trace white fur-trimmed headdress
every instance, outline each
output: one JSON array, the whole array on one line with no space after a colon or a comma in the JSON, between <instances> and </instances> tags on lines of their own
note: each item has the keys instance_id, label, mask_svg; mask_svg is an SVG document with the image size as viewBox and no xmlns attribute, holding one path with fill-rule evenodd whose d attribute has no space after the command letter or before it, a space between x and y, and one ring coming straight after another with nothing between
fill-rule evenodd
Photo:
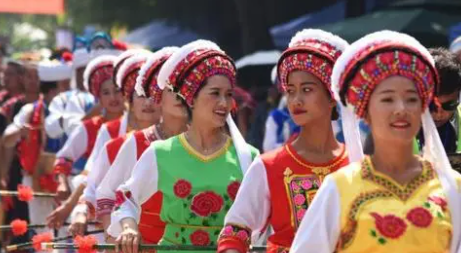
<instances>
[{"instance_id":1,"label":"white fur-trimmed headdress","mask_svg":"<svg viewBox=\"0 0 461 253\"><path fill-rule=\"evenodd\" d=\"M38 65L38 74L40 81L49 82L53 82L66 80L70 80L72 76L72 69L70 65L66 63L62 63L57 61L43 61L45 62L40 62Z\"/></svg>"},{"instance_id":2,"label":"white fur-trimmed headdress","mask_svg":"<svg viewBox=\"0 0 461 253\"><path fill-rule=\"evenodd\" d=\"M226 76L230 81L232 85L235 85L236 80L236 69L233 60L213 42L204 40L199 40L190 43L182 47L174 54L170 58L164 65L159 73L158 82L161 89L168 87L174 90L190 107L194 96L199 87L204 84L207 78L216 75Z\"/></svg>"},{"instance_id":3,"label":"white fur-trimmed headdress","mask_svg":"<svg viewBox=\"0 0 461 253\"><path fill-rule=\"evenodd\" d=\"M288 47L282 54L277 65L278 67L277 75L282 89L286 89L288 75L292 72L297 70L306 71L317 77L326 87L331 92L330 78L333 66L338 58L348 46L348 43L343 39L331 33L318 29L304 29L296 34L291 40Z\"/></svg>"},{"instance_id":4,"label":"white fur-trimmed headdress","mask_svg":"<svg viewBox=\"0 0 461 253\"><path fill-rule=\"evenodd\" d=\"M146 62L144 63L139 71L136 81L135 89L138 96L152 97L156 101L154 102L159 102L161 99L161 90L158 86L157 77L160 70L162 66L169 57L179 49L178 47L165 47L156 52L149 56Z\"/></svg>"},{"instance_id":5,"label":"white fur-trimmed headdress","mask_svg":"<svg viewBox=\"0 0 461 253\"><path fill-rule=\"evenodd\" d=\"M108 80L112 79L113 71L113 63L117 57L110 55L104 55L96 58L89 62L84 72L84 85L86 90L90 92L96 97L98 97L101 84Z\"/></svg>"},{"instance_id":6,"label":"white fur-trimmed headdress","mask_svg":"<svg viewBox=\"0 0 461 253\"><path fill-rule=\"evenodd\" d=\"M199 49L207 49L219 51L224 53L216 43L206 40L198 40L189 43L183 46L170 57L165 63L162 67L158 76L158 84L161 89L170 86L174 85L170 83L169 78L179 63L185 59L188 55Z\"/></svg>"},{"instance_id":7,"label":"white fur-trimmed headdress","mask_svg":"<svg viewBox=\"0 0 461 253\"><path fill-rule=\"evenodd\" d=\"M149 52L145 53L140 53L132 56L126 59L120 66L116 74L116 82L117 86L121 89L123 93L125 98L130 100L133 94L135 87L137 77L140 69L142 65L146 62L148 58L152 53Z\"/></svg>"}]
</instances>

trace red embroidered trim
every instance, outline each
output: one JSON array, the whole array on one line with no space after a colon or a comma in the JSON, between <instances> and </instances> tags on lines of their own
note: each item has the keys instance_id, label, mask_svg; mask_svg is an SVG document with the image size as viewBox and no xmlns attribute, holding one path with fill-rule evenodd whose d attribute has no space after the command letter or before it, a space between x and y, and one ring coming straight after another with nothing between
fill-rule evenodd
<instances>
[{"instance_id":1,"label":"red embroidered trim","mask_svg":"<svg viewBox=\"0 0 461 253\"><path fill-rule=\"evenodd\" d=\"M375 44L368 46L356 54L351 62L350 61L341 76L339 82L342 90L347 89L347 102L353 106L356 114L360 117L364 117L370 96L376 85L391 76L396 75L407 77L415 82L418 93L422 100L424 110L428 105L432 98L436 84L438 84L439 80L436 69L428 63L429 61L422 56L418 51L405 45L395 44L395 42L384 42L386 43ZM357 67L361 67L358 71L354 71Z\"/></svg>"}]
</instances>

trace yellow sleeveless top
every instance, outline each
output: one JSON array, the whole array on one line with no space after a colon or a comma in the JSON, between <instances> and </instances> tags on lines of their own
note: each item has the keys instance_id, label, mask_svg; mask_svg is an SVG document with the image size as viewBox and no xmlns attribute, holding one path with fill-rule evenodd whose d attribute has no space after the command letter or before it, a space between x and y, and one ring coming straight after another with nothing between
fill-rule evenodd
<instances>
[{"instance_id":1,"label":"yellow sleeveless top","mask_svg":"<svg viewBox=\"0 0 461 253\"><path fill-rule=\"evenodd\" d=\"M339 192L341 205L341 215L340 219L341 231L337 246L337 252L372 252L376 253L383 252L391 253L404 252L449 252L452 229L451 218L447 203L447 199L435 172L429 162L423 162L423 169L421 174L405 185L400 185L388 176L374 170L370 158L366 157L362 163L352 164L350 168L341 170L333 174Z\"/></svg>"}]
</instances>

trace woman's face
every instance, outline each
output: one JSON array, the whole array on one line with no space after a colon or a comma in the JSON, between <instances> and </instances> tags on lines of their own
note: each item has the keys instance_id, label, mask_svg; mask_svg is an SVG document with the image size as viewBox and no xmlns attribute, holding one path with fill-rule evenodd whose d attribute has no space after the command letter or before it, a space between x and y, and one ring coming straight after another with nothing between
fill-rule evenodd
<instances>
[{"instance_id":1,"label":"woman's face","mask_svg":"<svg viewBox=\"0 0 461 253\"><path fill-rule=\"evenodd\" d=\"M101 106L105 109L110 113L121 113L125 110L123 95L122 97L122 93L120 90L112 81L113 80L107 80L101 85L99 98Z\"/></svg>"},{"instance_id":2,"label":"woman's face","mask_svg":"<svg viewBox=\"0 0 461 253\"><path fill-rule=\"evenodd\" d=\"M143 96L138 96L135 91L133 94L133 99L131 109L134 114L135 118L140 121L149 122L152 124L155 124L159 122L161 115L161 109L160 105L153 102L153 100Z\"/></svg>"},{"instance_id":3,"label":"woman's face","mask_svg":"<svg viewBox=\"0 0 461 253\"><path fill-rule=\"evenodd\" d=\"M421 124L422 102L418 94L414 83L409 79L399 76L394 76L387 79L377 85L370 98L366 119L371 128L373 138L375 142L380 139L397 143L411 143L420 129Z\"/></svg>"},{"instance_id":4,"label":"woman's face","mask_svg":"<svg viewBox=\"0 0 461 253\"><path fill-rule=\"evenodd\" d=\"M178 118L187 118L187 113L186 109L180 99L174 92L167 88L162 92L161 108L162 106L162 115L166 115Z\"/></svg>"},{"instance_id":5,"label":"woman's face","mask_svg":"<svg viewBox=\"0 0 461 253\"><path fill-rule=\"evenodd\" d=\"M293 71L288 76L288 80L285 93L287 98L287 105L292 118L297 125L302 126L318 121L320 119L324 120L326 118L331 121L332 109L335 107L336 103L331 97L325 86L316 76L304 71Z\"/></svg>"},{"instance_id":6,"label":"woman's face","mask_svg":"<svg viewBox=\"0 0 461 253\"><path fill-rule=\"evenodd\" d=\"M201 124L216 128L225 126L227 118L232 108L233 88L229 79L222 75L216 75L207 79L205 86L200 90L196 98L194 99L192 111L192 121L199 122Z\"/></svg>"}]
</instances>

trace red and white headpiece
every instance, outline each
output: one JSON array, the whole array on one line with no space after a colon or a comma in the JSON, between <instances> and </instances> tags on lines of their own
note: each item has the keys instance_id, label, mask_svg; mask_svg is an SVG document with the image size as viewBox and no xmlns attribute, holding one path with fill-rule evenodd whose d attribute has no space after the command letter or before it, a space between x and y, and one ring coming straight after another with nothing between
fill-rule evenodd
<instances>
[{"instance_id":1,"label":"red and white headpiece","mask_svg":"<svg viewBox=\"0 0 461 253\"><path fill-rule=\"evenodd\" d=\"M345 103L348 107L342 107L343 132L351 163L360 159L363 155L357 118L365 116L371 95L377 86L387 78L394 76L401 76L412 80L422 101L423 110L427 108L438 85L439 81L433 58L426 48L411 36L393 31L380 31L368 35L351 44L339 58L334 67L332 77L332 83L336 100L340 103ZM452 224L459 224L461 220L461 201L458 183L454 179L460 175L453 175L456 173L451 166L429 110L424 110L421 116L422 128L424 135L425 145L423 149L423 158L431 162L448 199L448 205L452 214ZM451 252L456 252L460 242L461 230L459 226L455 226L453 230L453 239L451 243Z\"/></svg>"},{"instance_id":2,"label":"red and white headpiece","mask_svg":"<svg viewBox=\"0 0 461 253\"><path fill-rule=\"evenodd\" d=\"M62 63L58 61L43 61L45 62L40 62L38 65L38 72L39 80L45 82L54 82L66 80L70 80L72 76L72 69L70 65L66 63Z\"/></svg>"},{"instance_id":3,"label":"red and white headpiece","mask_svg":"<svg viewBox=\"0 0 461 253\"><path fill-rule=\"evenodd\" d=\"M142 96L149 97L154 99L155 103L160 103L162 94L162 90L158 86L157 78L160 70L163 65L168 58L175 52L180 48L176 47L165 47L149 56L146 62L144 63L139 71L135 87L138 96Z\"/></svg>"},{"instance_id":4,"label":"red and white headpiece","mask_svg":"<svg viewBox=\"0 0 461 253\"><path fill-rule=\"evenodd\" d=\"M348 43L341 38L328 32L318 29L306 29L297 33L292 39L287 49L282 54L278 63L278 78L283 90L286 88L288 76L291 72L298 70L306 71L317 77L327 88L332 94L331 89L330 80L333 67L337 59L347 47Z\"/></svg>"},{"instance_id":5,"label":"red and white headpiece","mask_svg":"<svg viewBox=\"0 0 461 253\"><path fill-rule=\"evenodd\" d=\"M391 31L380 31L366 36L353 43L339 58L334 68L332 76L332 84L334 88L336 98L341 100L345 104L352 108L358 117L364 117L365 115L370 96L377 84L391 76L404 76L414 81L419 94L423 102L423 107L426 108L432 99L435 88L439 81L437 71L434 64L434 60L428 50L415 39L408 35Z\"/></svg>"},{"instance_id":6,"label":"red and white headpiece","mask_svg":"<svg viewBox=\"0 0 461 253\"><path fill-rule=\"evenodd\" d=\"M110 55L104 55L96 58L89 62L89 63L85 70L84 75L84 85L87 91L91 92L95 97L99 97L100 90L101 84L108 80L112 80L113 70L113 63L117 57Z\"/></svg>"},{"instance_id":7,"label":"red and white headpiece","mask_svg":"<svg viewBox=\"0 0 461 253\"><path fill-rule=\"evenodd\" d=\"M117 73L124 61L133 56L139 54L146 53L150 53L150 51L143 49L129 49L118 55L116 60L114 63L114 78L116 77ZM114 81L115 83L115 80Z\"/></svg>"},{"instance_id":8,"label":"red and white headpiece","mask_svg":"<svg viewBox=\"0 0 461 253\"><path fill-rule=\"evenodd\" d=\"M138 76L138 73L141 67L146 61L147 59L153 53L147 52L149 53L143 53L137 54L128 58L121 64L119 69L116 75L116 82L117 86L121 89L124 96L127 100L131 101L135 88L136 80Z\"/></svg>"},{"instance_id":9,"label":"red and white headpiece","mask_svg":"<svg viewBox=\"0 0 461 253\"><path fill-rule=\"evenodd\" d=\"M235 86L236 78L236 69L233 60L213 42L204 40L198 40L183 46L169 58L161 69L158 78L158 84L161 89L168 87L177 92L186 102L190 107L194 96L199 87L204 84L207 78L216 75L223 75L229 78L230 82Z\"/></svg>"}]
</instances>

